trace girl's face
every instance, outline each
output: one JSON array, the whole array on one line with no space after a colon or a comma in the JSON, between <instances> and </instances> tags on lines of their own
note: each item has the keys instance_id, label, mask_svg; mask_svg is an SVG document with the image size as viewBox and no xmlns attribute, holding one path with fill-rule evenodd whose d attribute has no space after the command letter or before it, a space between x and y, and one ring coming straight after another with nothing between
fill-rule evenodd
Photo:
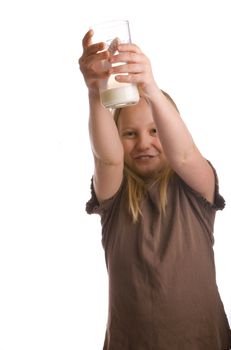
<instances>
[{"instance_id":1,"label":"girl's face","mask_svg":"<svg viewBox=\"0 0 231 350\"><path fill-rule=\"evenodd\" d=\"M145 99L141 98L137 105L132 106L121 109L118 122L118 129L124 150L124 160L128 167L140 176L144 178L149 178L161 170L168 164L162 148L154 122L152 112L150 107Z\"/></svg>"}]
</instances>

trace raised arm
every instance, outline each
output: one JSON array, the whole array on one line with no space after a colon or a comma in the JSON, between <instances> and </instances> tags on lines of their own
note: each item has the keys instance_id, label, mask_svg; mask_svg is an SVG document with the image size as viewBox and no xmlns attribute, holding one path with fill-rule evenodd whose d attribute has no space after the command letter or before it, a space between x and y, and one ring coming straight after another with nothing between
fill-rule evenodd
<instances>
[{"instance_id":1,"label":"raised arm","mask_svg":"<svg viewBox=\"0 0 231 350\"><path fill-rule=\"evenodd\" d=\"M215 183L215 179L213 171L207 160L203 157L195 144L190 133L175 107L164 95L157 85L154 79L149 59L141 52L140 48L135 45L120 44L119 47L119 54L111 58L111 62L125 62L126 64L112 68L112 72L118 74L127 72L129 75L117 75L116 79L121 82L130 82L138 84L140 92L149 102L153 112L154 119L158 133L159 138L163 147L166 156L171 166L188 185L205 197L208 201L213 202Z\"/></svg>"},{"instance_id":2,"label":"raised arm","mask_svg":"<svg viewBox=\"0 0 231 350\"><path fill-rule=\"evenodd\" d=\"M99 90L99 86L100 80L108 77L109 72L104 69L102 64L103 60L108 59L109 55L108 51L101 51L105 48L103 43L91 44L91 39L93 34L92 30L88 31L83 39L83 53L79 60L80 69L83 75L88 88L89 104L89 130L90 138L95 165L94 178L94 186L97 197L99 201L109 198L115 194L119 187L122 181L124 158L123 149L113 117L112 113L101 105Z\"/></svg>"},{"instance_id":3,"label":"raised arm","mask_svg":"<svg viewBox=\"0 0 231 350\"><path fill-rule=\"evenodd\" d=\"M157 87L155 92L150 100L156 125L163 148L171 166L188 185L198 192L209 201L213 203L215 184L215 178L213 170L206 159L204 158L195 144L192 137L183 120L172 104Z\"/></svg>"}]
</instances>

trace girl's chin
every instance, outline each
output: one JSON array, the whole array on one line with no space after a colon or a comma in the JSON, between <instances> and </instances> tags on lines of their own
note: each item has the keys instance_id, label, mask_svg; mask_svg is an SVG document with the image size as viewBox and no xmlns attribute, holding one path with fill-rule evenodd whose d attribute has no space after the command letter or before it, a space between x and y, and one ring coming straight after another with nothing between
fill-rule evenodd
<instances>
[{"instance_id":1,"label":"girl's chin","mask_svg":"<svg viewBox=\"0 0 231 350\"><path fill-rule=\"evenodd\" d=\"M147 174L147 175L152 174L153 174L159 171L163 168L164 164L160 163L153 165L155 164L143 164L137 163L139 164L135 164L135 166L136 170L144 175Z\"/></svg>"},{"instance_id":2,"label":"girl's chin","mask_svg":"<svg viewBox=\"0 0 231 350\"><path fill-rule=\"evenodd\" d=\"M128 168L133 171L139 176L143 178L152 178L164 168L166 167L167 163L165 160L166 159L163 159L157 162L153 162L143 161L133 162L129 164L127 163Z\"/></svg>"},{"instance_id":3,"label":"girl's chin","mask_svg":"<svg viewBox=\"0 0 231 350\"><path fill-rule=\"evenodd\" d=\"M160 169L136 169L138 168L134 169L137 174L138 175L143 178L145 179L149 179L154 177L156 173L160 171Z\"/></svg>"}]
</instances>

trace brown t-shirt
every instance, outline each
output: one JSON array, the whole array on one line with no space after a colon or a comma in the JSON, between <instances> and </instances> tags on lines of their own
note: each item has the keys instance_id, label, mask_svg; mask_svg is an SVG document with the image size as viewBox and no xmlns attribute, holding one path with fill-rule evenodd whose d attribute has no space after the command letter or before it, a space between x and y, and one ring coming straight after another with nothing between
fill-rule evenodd
<instances>
[{"instance_id":1,"label":"brown t-shirt","mask_svg":"<svg viewBox=\"0 0 231 350\"><path fill-rule=\"evenodd\" d=\"M110 199L105 201L99 205L92 185L92 196L86 207L88 214L97 213L101 216L102 232L102 243L104 248L109 279L109 309L106 335L103 350L227 350L231 347L230 329L216 283L213 244L213 229L216 210L223 209L225 204L224 199L220 196L217 182L214 204L209 203L174 174L171 179L168 188L168 202L165 215L161 210L157 185L149 185L147 194L142 203L142 216L138 222L134 224L128 210L126 184L125 178L118 192Z\"/></svg>"}]
</instances>

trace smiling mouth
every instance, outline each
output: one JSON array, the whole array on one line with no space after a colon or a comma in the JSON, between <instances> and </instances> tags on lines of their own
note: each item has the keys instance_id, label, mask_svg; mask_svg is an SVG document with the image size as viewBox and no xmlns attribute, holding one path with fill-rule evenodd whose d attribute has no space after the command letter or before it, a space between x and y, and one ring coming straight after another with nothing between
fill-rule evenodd
<instances>
[{"instance_id":1,"label":"smiling mouth","mask_svg":"<svg viewBox=\"0 0 231 350\"><path fill-rule=\"evenodd\" d=\"M152 155L144 155L135 157L133 158L137 161L143 161L152 159L156 156Z\"/></svg>"}]
</instances>

